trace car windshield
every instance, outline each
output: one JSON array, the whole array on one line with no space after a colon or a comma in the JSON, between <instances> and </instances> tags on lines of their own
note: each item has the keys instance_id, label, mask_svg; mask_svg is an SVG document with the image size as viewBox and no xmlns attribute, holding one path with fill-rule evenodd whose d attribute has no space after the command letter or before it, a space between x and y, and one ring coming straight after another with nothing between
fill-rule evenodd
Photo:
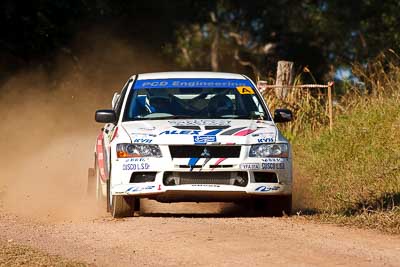
<instances>
[{"instance_id":1,"label":"car windshield","mask_svg":"<svg viewBox=\"0 0 400 267\"><path fill-rule=\"evenodd\" d=\"M249 81L245 80L212 80L202 81L200 78L193 81L181 80L141 80L136 82L131 91L126 104L123 121L142 120L150 120L190 118L197 119L254 119L271 120L268 113L264 108L258 96Z\"/></svg>"}]
</instances>

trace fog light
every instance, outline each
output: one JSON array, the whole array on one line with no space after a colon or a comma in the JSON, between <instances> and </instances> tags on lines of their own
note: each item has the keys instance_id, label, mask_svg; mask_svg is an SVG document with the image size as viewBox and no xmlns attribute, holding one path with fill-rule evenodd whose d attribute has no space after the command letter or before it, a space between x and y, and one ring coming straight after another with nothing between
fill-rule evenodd
<instances>
[{"instance_id":1,"label":"fog light","mask_svg":"<svg viewBox=\"0 0 400 267\"><path fill-rule=\"evenodd\" d=\"M130 183L137 183L150 182L154 182L156 177L156 172L133 172L131 176Z\"/></svg>"},{"instance_id":2,"label":"fog light","mask_svg":"<svg viewBox=\"0 0 400 267\"><path fill-rule=\"evenodd\" d=\"M164 175L163 182L165 186L171 186L178 185L179 183L179 177L178 177L174 175L170 172L168 172L164 173Z\"/></svg>"},{"instance_id":3,"label":"fog light","mask_svg":"<svg viewBox=\"0 0 400 267\"><path fill-rule=\"evenodd\" d=\"M247 173L245 172L238 172L238 173L234 180L234 185L244 187L247 185L248 181Z\"/></svg>"}]
</instances>

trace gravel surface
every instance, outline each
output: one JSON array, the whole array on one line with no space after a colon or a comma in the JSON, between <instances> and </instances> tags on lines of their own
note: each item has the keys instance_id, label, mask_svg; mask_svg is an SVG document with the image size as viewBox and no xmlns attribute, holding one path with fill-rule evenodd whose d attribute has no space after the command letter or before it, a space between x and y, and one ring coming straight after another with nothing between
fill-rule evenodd
<instances>
[{"instance_id":1,"label":"gravel surface","mask_svg":"<svg viewBox=\"0 0 400 267\"><path fill-rule=\"evenodd\" d=\"M371 231L313 223L299 216L278 218L260 217L240 217L220 211L227 208L217 204L160 204L148 203L146 208L154 211L143 214L145 216L122 219L112 219L108 214L102 213L92 217L71 220L67 218L55 221L19 216L9 212L3 212L0 216L0 241L13 240L14 244L28 246L52 255L59 255L70 260L98 266L234 266L242 265L247 266L338 266L400 266L400 237L395 235L391 236ZM31 257L36 258L35 254L23 253L23 259Z\"/></svg>"}]
</instances>

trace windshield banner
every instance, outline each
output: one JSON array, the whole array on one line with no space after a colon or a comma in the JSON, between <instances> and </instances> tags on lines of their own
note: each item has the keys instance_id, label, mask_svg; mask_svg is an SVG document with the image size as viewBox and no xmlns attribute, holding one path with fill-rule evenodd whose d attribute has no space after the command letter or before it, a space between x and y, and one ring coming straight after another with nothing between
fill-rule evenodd
<instances>
[{"instance_id":1,"label":"windshield banner","mask_svg":"<svg viewBox=\"0 0 400 267\"><path fill-rule=\"evenodd\" d=\"M192 79L157 79L141 80L137 80L134 85L134 89L164 88L235 88L245 86L253 87L250 81L243 79L204 79L194 78L196 79L190 78Z\"/></svg>"}]
</instances>

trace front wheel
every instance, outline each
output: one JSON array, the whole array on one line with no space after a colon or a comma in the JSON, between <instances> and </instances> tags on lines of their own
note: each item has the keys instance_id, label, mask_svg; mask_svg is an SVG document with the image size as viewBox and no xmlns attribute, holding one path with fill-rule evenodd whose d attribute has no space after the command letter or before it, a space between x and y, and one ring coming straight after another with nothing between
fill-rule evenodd
<instances>
[{"instance_id":1,"label":"front wheel","mask_svg":"<svg viewBox=\"0 0 400 267\"><path fill-rule=\"evenodd\" d=\"M275 203L275 213L279 216L286 215L290 215L292 211L292 195L285 195L281 196L278 196L274 199Z\"/></svg>"},{"instance_id":2,"label":"front wheel","mask_svg":"<svg viewBox=\"0 0 400 267\"><path fill-rule=\"evenodd\" d=\"M285 215L290 215L292 210L292 195L283 195L281 196L269 196L268 198L262 199L258 199L253 202L253 208L256 213L270 216L274 216L279 217Z\"/></svg>"},{"instance_id":3,"label":"front wheel","mask_svg":"<svg viewBox=\"0 0 400 267\"><path fill-rule=\"evenodd\" d=\"M114 218L132 217L133 216L135 211L140 211L140 199L135 197L130 196L114 195L112 197L111 209L111 213Z\"/></svg>"}]
</instances>

